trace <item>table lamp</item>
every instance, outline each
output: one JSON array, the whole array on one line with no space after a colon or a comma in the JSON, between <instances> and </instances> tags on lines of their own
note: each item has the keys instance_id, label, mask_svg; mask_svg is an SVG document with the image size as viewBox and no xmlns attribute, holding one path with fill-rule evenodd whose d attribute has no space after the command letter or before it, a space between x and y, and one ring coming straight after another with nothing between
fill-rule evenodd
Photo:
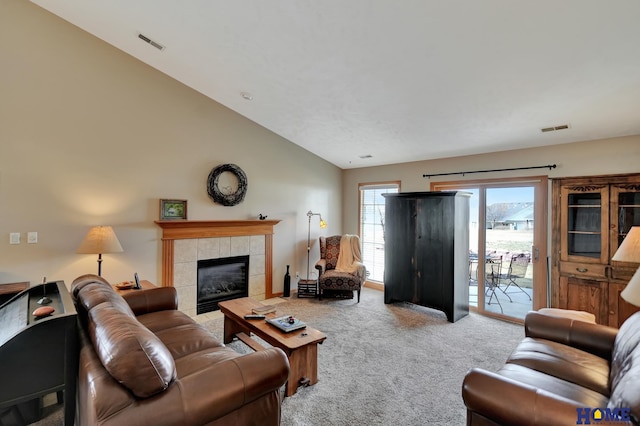
<instances>
[{"instance_id":1,"label":"table lamp","mask_svg":"<svg viewBox=\"0 0 640 426\"><path fill-rule=\"evenodd\" d=\"M112 253L123 252L123 249L118 239L111 226L96 226L91 228L80 245L77 250L77 254L98 254L98 276L101 276L102 253Z\"/></svg>"},{"instance_id":2,"label":"table lamp","mask_svg":"<svg viewBox=\"0 0 640 426\"><path fill-rule=\"evenodd\" d=\"M640 263L640 226L633 226L624 239L622 243L612 258L612 261L625 262ZM640 268L638 268L620 295L626 301L636 306L640 306Z\"/></svg>"}]
</instances>

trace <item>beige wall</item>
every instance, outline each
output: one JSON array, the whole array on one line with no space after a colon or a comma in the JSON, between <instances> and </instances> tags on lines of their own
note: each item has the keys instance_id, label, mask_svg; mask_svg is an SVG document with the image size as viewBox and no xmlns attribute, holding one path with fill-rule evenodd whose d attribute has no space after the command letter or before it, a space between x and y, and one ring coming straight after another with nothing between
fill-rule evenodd
<instances>
[{"instance_id":1,"label":"beige wall","mask_svg":"<svg viewBox=\"0 0 640 426\"><path fill-rule=\"evenodd\" d=\"M481 155L467 156L384 166L347 170L343 171L343 232L354 233L358 231L358 184L367 182L400 181L402 192L428 191L432 182L455 181L546 175L550 178L605 174L636 173L640 172L640 135L634 136L559 145L541 148L517 150ZM536 166L556 164L556 169L548 169L472 174L464 176L458 175L440 177L424 178L423 174L434 174L455 172Z\"/></svg>"},{"instance_id":2,"label":"beige wall","mask_svg":"<svg viewBox=\"0 0 640 426\"><path fill-rule=\"evenodd\" d=\"M0 283L27 280L37 284L44 277L64 280L68 284L80 274L97 272L96 256L75 254L76 248L91 225L112 224L126 252L104 256L103 276L113 282L132 279L135 270L143 278L157 283L160 275L160 230L153 222L159 218L159 198L188 199L188 219L255 219L259 213L283 221L274 228L274 290L281 290L286 263L303 275L306 268L307 210L320 211L329 224L328 232L339 233L342 227L340 198L341 172L338 168L32 4L21 0L2 0L0 10ZM217 206L208 198L205 180L213 167L227 163L236 163L248 175L248 191L244 202L234 207ZM9 245L9 232L21 232L21 245ZM26 232L38 231L38 244L26 244ZM315 239L320 231L315 227L311 235ZM318 256L316 243L311 262Z\"/></svg>"}]
</instances>

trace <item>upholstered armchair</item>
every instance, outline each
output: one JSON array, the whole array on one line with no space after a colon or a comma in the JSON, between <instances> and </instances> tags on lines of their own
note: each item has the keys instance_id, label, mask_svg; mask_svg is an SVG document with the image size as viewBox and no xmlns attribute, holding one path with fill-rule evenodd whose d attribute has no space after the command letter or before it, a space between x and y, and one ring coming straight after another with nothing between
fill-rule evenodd
<instances>
[{"instance_id":1,"label":"upholstered armchair","mask_svg":"<svg viewBox=\"0 0 640 426\"><path fill-rule=\"evenodd\" d=\"M357 301L359 304L361 290L366 278L366 269L362 263L359 237L356 235L335 235L327 237L320 237L320 260L316 263L315 267L318 271L318 295L321 300L326 290L344 293L350 293L351 299L353 296L353 291L357 291ZM346 243L342 252L343 260L339 261L341 254L341 241Z\"/></svg>"}]
</instances>

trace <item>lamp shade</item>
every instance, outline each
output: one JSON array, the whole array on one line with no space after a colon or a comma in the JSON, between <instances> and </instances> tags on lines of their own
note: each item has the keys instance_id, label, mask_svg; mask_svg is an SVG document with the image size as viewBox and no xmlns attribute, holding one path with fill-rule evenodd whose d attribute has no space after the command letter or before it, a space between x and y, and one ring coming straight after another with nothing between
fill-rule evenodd
<instances>
[{"instance_id":1,"label":"lamp shade","mask_svg":"<svg viewBox=\"0 0 640 426\"><path fill-rule=\"evenodd\" d=\"M622 243L612 258L613 261L624 262L640 263L640 226L633 226L624 239ZM624 300L636 306L640 306L640 267L632 277L620 295Z\"/></svg>"},{"instance_id":2,"label":"lamp shade","mask_svg":"<svg viewBox=\"0 0 640 426\"><path fill-rule=\"evenodd\" d=\"M116 235L111 226L95 226L90 229L81 243L77 250L77 254L98 254L123 252L123 249Z\"/></svg>"},{"instance_id":3,"label":"lamp shade","mask_svg":"<svg viewBox=\"0 0 640 426\"><path fill-rule=\"evenodd\" d=\"M622 243L612 258L612 261L640 263L640 226L633 226L624 239Z\"/></svg>"},{"instance_id":4,"label":"lamp shade","mask_svg":"<svg viewBox=\"0 0 640 426\"><path fill-rule=\"evenodd\" d=\"M635 273L620 295L624 300L636 306L640 306L640 267Z\"/></svg>"}]
</instances>

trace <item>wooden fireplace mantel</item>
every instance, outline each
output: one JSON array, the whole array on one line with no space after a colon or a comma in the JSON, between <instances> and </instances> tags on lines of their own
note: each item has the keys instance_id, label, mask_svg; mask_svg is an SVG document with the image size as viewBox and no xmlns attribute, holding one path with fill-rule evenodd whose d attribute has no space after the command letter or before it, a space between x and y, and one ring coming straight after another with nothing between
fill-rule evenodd
<instances>
[{"instance_id":1,"label":"wooden fireplace mantel","mask_svg":"<svg viewBox=\"0 0 640 426\"><path fill-rule=\"evenodd\" d=\"M217 221L195 220L170 220L168 221L155 221L155 223L163 229L163 239L179 239L202 238L220 237L229 236L267 235L274 234L273 227L281 221L277 220L221 220Z\"/></svg>"},{"instance_id":2,"label":"wooden fireplace mantel","mask_svg":"<svg viewBox=\"0 0 640 426\"><path fill-rule=\"evenodd\" d=\"M168 220L155 222L162 230L162 286L173 286L174 240L190 239L224 237L265 235L265 282L266 298L272 297L272 251L274 228L281 220Z\"/></svg>"}]
</instances>

